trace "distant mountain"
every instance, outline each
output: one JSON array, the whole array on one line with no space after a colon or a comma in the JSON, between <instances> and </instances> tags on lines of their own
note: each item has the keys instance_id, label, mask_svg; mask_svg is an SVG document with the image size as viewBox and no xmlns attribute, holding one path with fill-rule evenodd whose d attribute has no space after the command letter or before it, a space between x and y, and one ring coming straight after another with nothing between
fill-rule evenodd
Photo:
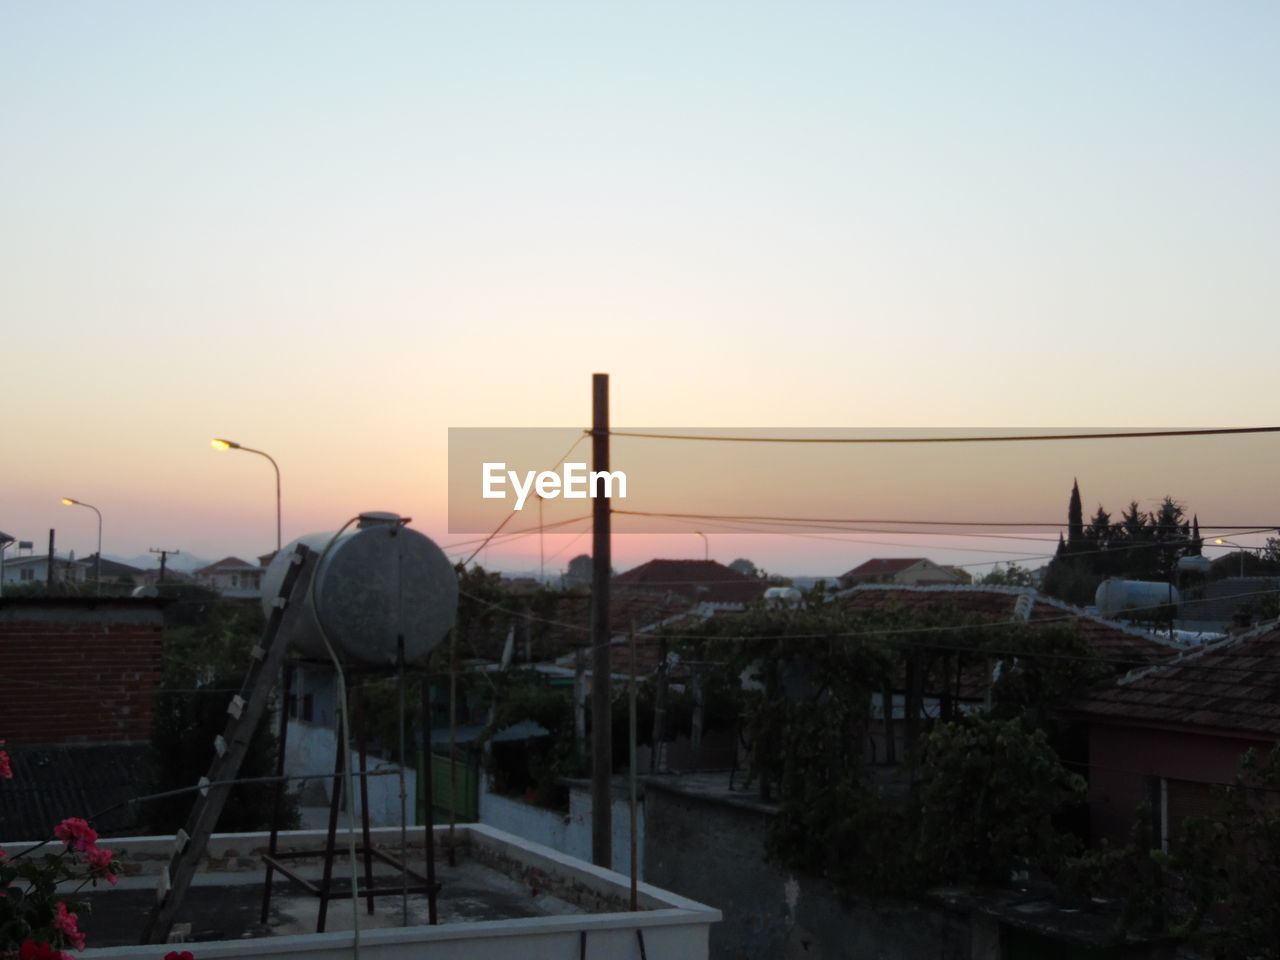
<instances>
[{"instance_id":1,"label":"distant mountain","mask_svg":"<svg viewBox=\"0 0 1280 960\"><path fill-rule=\"evenodd\" d=\"M184 553L170 555L166 562L167 568L187 572L191 572L209 565L212 561ZM158 569L160 560L160 554L145 553L129 558L104 553L104 558L127 564L145 570Z\"/></svg>"}]
</instances>

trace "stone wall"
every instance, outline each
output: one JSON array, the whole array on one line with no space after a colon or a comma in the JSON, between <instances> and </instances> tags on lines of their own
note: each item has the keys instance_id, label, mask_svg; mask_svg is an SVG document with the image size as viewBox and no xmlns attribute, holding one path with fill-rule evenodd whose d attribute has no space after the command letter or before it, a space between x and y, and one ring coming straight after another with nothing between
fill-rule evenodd
<instances>
[{"instance_id":1,"label":"stone wall","mask_svg":"<svg viewBox=\"0 0 1280 960\"><path fill-rule=\"evenodd\" d=\"M928 906L896 901L861 901L844 904L822 881L785 871L767 862L763 848L768 811L745 798L741 804L698 796L661 785L661 777L646 781L646 881L721 910L725 920L711 929L711 960L832 960L836 958L888 960L985 960L990 950L974 950L977 941L968 916Z\"/></svg>"}]
</instances>

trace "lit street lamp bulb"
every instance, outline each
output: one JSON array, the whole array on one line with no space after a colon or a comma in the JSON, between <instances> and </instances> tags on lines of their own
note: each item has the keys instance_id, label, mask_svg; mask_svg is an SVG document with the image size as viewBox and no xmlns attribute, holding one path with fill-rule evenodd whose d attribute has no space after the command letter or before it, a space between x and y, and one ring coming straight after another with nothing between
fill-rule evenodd
<instances>
[{"instance_id":1,"label":"lit street lamp bulb","mask_svg":"<svg viewBox=\"0 0 1280 960\"><path fill-rule=\"evenodd\" d=\"M214 449L223 450L234 448L240 445L224 439L211 439L211 445Z\"/></svg>"},{"instance_id":2,"label":"lit street lamp bulb","mask_svg":"<svg viewBox=\"0 0 1280 960\"><path fill-rule=\"evenodd\" d=\"M61 498L61 503L65 505L73 505L77 502L71 498L67 498L63 497L65 498Z\"/></svg>"}]
</instances>

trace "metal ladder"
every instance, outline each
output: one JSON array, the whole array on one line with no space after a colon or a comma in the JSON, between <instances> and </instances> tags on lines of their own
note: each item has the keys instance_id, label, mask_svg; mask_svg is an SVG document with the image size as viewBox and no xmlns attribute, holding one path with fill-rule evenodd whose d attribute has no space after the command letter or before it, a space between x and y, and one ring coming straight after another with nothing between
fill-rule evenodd
<instances>
[{"instance_id":1,"label":"metal ladder","mask_svg":"<svg viewBox=\"0 0 1280 960\"><path fill-rule=\"evenodd\" d=\"M199 781L201 788L185 825L175 836L174 852L161 876L157 899L144 926L141 943L151 944L166 942L193 877L205 853L209 839L222 812L255 730L269 700L271 691L283 662L287 643L287 632L281 628L296 617L302 604L289 605L296 584L309 582L311 569L316 561L316 553L299 543L293 549L286 574L271 609L261 642L252 649L249 669L240 688L227 707L228 719L223 733L214 739L215 756L206 776Z\"/></svg>"}]
</instances>

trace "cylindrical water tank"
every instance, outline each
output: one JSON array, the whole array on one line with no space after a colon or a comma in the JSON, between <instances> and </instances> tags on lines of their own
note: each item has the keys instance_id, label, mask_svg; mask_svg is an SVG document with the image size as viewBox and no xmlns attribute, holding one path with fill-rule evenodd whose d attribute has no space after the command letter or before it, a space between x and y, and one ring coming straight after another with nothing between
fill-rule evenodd
<instances>
[{"instance_id":1,"label":"cylindrical water tank","mask_svg":"<svg viewBox=\"0 0 1280 960\"><path fill-rule=\"evenodd\" d=\"M1113 617L1128 612L1140 618L1154 617L1162 608L1180 602L1179 591L1169 583L1161 582L1108 579L1098 586L1095 596L1095 602L1100 614L1105 617Z\"/></svg>"},{"instance_id":2,"label":"cylindrical water tank","mask_svg":"<svg viewBox=\"0 0 1280 960\"><path fill-rule=\"evenodd\" d=\"M292 650L307 658L329 659L325 637L344 662L378 665L395 665L402 637L406 663L418 662L443 639L455 622L459 587L455 571L441 549L426 536L405 526L405 521L393 513L362 513L356 526L335 538L331 532L301 536L276 554L262 579L262 601L266 613L280 590L294 545L300 542L319 554L309 582L297 581L290 602L304 604L302 615L293 619L287 639Z\"/></svg>"},{"instance_id":3,"label":"cylindrical water tank","mask_svg":"<svg viewBox=\"0 0 1280 960\"><path fill-rule=\"evenodd\" d=\"M1212 564L1208 557L1201 556L1186 556L1178 559L1177 564L1177 568L1180 573L1192 572L1207 576L1210 571Z\"/></svg>"}]
</instances>

